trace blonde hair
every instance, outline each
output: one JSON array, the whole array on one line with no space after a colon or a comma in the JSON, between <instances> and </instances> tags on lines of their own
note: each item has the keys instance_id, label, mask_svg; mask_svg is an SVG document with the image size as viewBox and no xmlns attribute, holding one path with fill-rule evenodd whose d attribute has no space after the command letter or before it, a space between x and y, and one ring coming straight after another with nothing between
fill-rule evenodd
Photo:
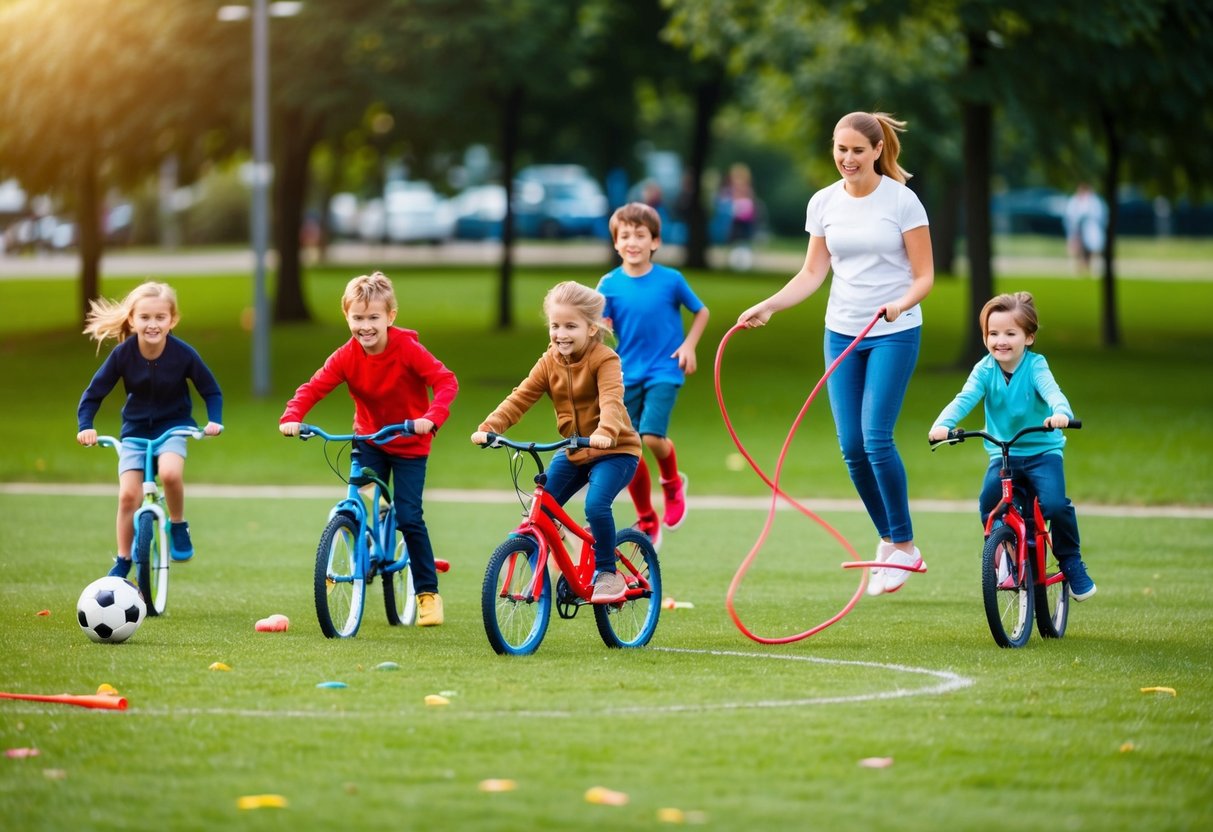
<instances>
[{"instance_id":1,"label":"blonde hair","mask_svg":"<svg viewBox=\"0 0 1213 832\"><path fill-rule=\"evenodd\" d=\"M659 239L661 235L661 221L658 212L651 206L642 202L631 202L620 207L612 215L609 221L609 228L612 240L616 240L619 227L624 224L647 227L654 239Z\"/></svg>"},{"instance_id":2,"label":"blonde hair","mask_svg":"<svg viewBox=\"0 0 1213 832\"><path fill-rule=\"evenodd\" d=\"M882 141L884 146L880 156L876 160L874 166L876 173L888 176L903 185L912 176L898 164L897 160L900 154L900 141L896 133L906 131L906 122L894 119L890 114L881 112L853 112L840 119L835 128L835 134L841 128L851 128L865 136L874 148Z\"/></svg>"},{"instance_id":3,"label":"blonde hair","mask_svg":"<svg viewBox=\"0 0 1213 832\"><path fill-rule=\"evenodd\" d=\"M353 278L347 283L341 301L343 314L348 315L350 308L358 302L368 307L372 302L383 301L388 312L396 311L398 307L393 285L390 280L381 272L377 271L369 275L364 275Z\"/></svg>"},{"instance_id":4,"label":"blonde hair","mask_svg":"<svg viewBox=\"0 0 1213 832\"><path fill-rule=\"evenodd\" d=\"M545 296L543 302L544 313L550 318L553 306L566 306L571 307L581 314L588 323L598 328L596 333L589 338L590 343L603 343L606 332L610 331L603 317L605 305L605 297L600 293L574 281L565 281L551 288Z\"/></svg>"},{"instance_id":5,"label":"blonde hair","mask_svg":"<svg viewBox=\"0 0 1213 832\"><path fill-rule=\"evenodd\" d=\"M170 304L171 320L170 329L180 321L175 289L164 283L150 281L141 284L131 291L120 301L116 302L106 298L90 299L90 309L86 315L84 333L97 342L99 351L101 344L111 338L121 343L132 334L131 316L138 302L145 299L164 299Z\"/></svg>"},{"instance_id":6,"label":"blonde hair","mask_svg":"<svg viewBox=\"0 0 1213 832\"><path fill-rule=\"evenodd\" d=\"M1028 291L1001 294L986 302L979 315L979 325L983 338L987 331L989 316L995 312L1003 312L1011 314L1019 326L1024 330L1025 334L1031 336L1036 334L1039 327L1038 316L1033 297Z\"/></svg>"}]
</instances>

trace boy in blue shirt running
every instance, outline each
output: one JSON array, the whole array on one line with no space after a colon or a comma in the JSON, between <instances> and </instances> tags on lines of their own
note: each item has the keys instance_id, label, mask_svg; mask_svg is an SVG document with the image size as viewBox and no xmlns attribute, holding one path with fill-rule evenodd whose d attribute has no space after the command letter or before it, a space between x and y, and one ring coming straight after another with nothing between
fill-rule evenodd
<instances>
[{"instance_id":1,"label":"boy in blue shirt running","mask_svg":"<svg viewBox=\"0 0 1213 832\"><path fill-rule=\"evenodd\" d=\"M930 440L939 441L984 398L985 432L1007 440L1024 427L1041 424L1053 428L1065 428L1073 417L1072 409L1053 376L1044 357L1026 348L1034 344L1039 321L1031 293L1002 294L985 303L978 319L989 354L975 365L959 394L941 411L929 433ZM1097 589L1082 560L1075 509L1066 494L1062 450L1067 440L1060 431L1028 434L1011 448L1010 464L1015 481L1026 481L1037 494L1044 518L1049 521L1055 557L1069 584L1071 597L1080 602L1094 595ZM998 447L985 443L991 458L978 503L983 524L1001 498L1001 457Z\"/></svg>"},{"instance_id":2,"label":"boy in blue shirt running","mask_svg":"<svg viewBox=\"0 0 1213 832\"><path fill-rule=\"evenodd\" d=\"M635 201L616 209L609 222L614 247L623 263L601 278L597 290L606 297L604 316L615 333L622 366L626 409L646 448L657 461L664 500L663 518L659 519L651 501L651 477L643 456L628 489L638 514L637 528L651 538L655 549L660 547L663 523L670 531L678 528L686 518L686 475L679 471L674 445L668 434L671 412L686 375L697 370L696 348L709 319L709 311L678 270L651 262L661 244L661 220L654 208ZM681 311L684 307L694 315L688 332L684 335Z\"/></svg>"}]
</instances>

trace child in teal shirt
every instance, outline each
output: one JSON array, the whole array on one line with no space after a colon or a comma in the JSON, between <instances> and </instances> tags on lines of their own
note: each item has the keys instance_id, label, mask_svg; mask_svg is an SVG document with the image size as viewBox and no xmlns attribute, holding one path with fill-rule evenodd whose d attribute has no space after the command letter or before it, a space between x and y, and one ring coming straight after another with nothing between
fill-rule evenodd
<instances>
[{"instance_id":1,"label":"child in teal shirt","mask_svg":"<svg viewBox=\"0 0 1213 832\"><path fill-rule=\"evenodd\" d=\"M1034 345L1039 321L1031 293L1002 294L985 303L978 319L989 354L975 365L959 394L941 411L929 433L930 440L941 441L984 398L985 432L1007 440L1024 427L1040 424L1053 428L1065 428L1075 416L1043 356L1026 348ZM1029 434L1012 446L1010 460L1014 481L1027 483L1038 497L1044 517L1049 521L1055 557L1068 581L1072 599L1082 602L1096 593L1096 585L1088 575L1081 556L1076 513L1066 493L1063 463L1064 435L1059 431ZM987 441L985 445L991 459L978 501L983 524L1001 497L1001 457L999 449Z\"/></svg>"}]
</instances>

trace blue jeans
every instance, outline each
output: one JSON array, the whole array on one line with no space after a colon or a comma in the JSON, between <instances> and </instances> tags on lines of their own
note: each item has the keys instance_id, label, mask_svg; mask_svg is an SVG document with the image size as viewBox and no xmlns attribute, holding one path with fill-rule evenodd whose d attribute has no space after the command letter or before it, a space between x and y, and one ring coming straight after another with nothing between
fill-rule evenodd
<instances>
[{"instance_id":1,"label":"blue jeans","mask_svg":"<svg viewBox=\"0 0 1213 832\"><path fill-rule=\"evenodd\" d=\"M416 593L439 591L433 552L426 525L423 518L422 498L428 457L404 458L391 455L366 442L357 442L356 447L360 454L362 466L371 468L386 482L393 483L393 501L399 530L403 535L409 556L409 565Z\"/></svg>"},{"instance_id":2,"label":"blue jeans","mask_svg":"<svg viewBox=\"0 0 1213 832\"><path fill-rule=\"evenodd\" d=\"M628 454L612 454L598 457L587 463L579 465L569 461L564 452L554 456L547 470L546 488L553 498L562 506L588 482L585 500L586 519L594 539L595 564L597 571L614 572L616 528L611 505L615 498L630 482L639 464L639 457Z\"/></svg>"},{"instance_id":3,"label":"blue jeans","mask_svg":"<svg viewBox=\"0 0 1213 832\"><path fill-rule=\"evenodd\" d=\"M853 483L880 537L896 542L913 540L905 469L894 442L893 432L918 355L922 328L916 328L884 336L864 338L839 366L826 383L841 450ZM827 367L855 339L826 330L824 348Z\"/></svg>"},{"instance_id":4,"label":"blue jeans","mask_svg":"<svg viewBox=\"0 0 1213 832\"><path fill-rule=\"evenodd\" d=\"M1075 509L1066 494L1063 455L1056 453L1045 453L1026 457L1010 457L1010 467L1018 498L1028 493L1022 488L1026 484L1039 500L1043 516L1050 524L1050 533L1055 557L1058 561L1080 555L1080 543ZM1001 498L1001 456L993 457L985 475L979 502L982 525ZM1031 519L1029 494L1027 502L1021 504L1027 519Z\"/></svg>"}]
</instances>

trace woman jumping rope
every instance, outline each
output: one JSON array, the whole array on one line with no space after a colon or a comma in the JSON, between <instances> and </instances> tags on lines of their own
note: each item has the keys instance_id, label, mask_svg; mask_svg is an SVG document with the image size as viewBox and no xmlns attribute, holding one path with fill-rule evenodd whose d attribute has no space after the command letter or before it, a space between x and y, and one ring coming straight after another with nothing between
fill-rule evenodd
<instances>
[{"instance_id":1,"label":"woman jumping rope","mask_svg":"<svg viewBox=\"0 0 1213 832\"><path fill-rule=\"evenodd\" d=\"M906 125L884 113L855 112L842 117L833 131L833 157L842 179L814 194L807 207L806 230L811 234L803 267L782 289L739 315L738 324L750 328L764 326L774 313L791 307L810 297L833 271L826 314L825 363L829 367L879 312L883 317L828 378L827 389L841 449L853 483L880 537L875 560L896 564L901 568L874 569L867 589L869 596L898 591L912 572L927 569L914 542L905 469L893 440L893 431L920 348L922 316L919 304L933 287L934 269L927 215L917 196L904 184L910 175L896 163L901 146L897 135Z\"/></svg>"}]
</instances>

